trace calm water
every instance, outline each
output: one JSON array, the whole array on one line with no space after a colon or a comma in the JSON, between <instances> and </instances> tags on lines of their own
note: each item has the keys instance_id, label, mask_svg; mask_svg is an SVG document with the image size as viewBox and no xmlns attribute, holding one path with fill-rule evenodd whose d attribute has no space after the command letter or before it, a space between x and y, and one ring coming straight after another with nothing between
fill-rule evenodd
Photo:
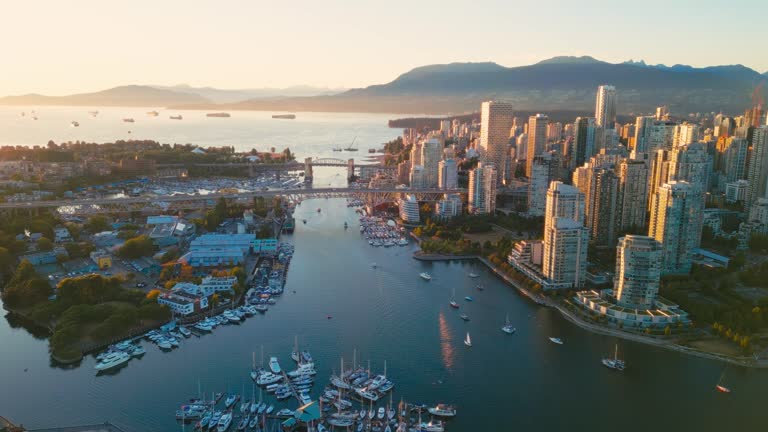
<instances>
[{"instance_id":1,"label":"calm water","mask_svg":"<svg viewBox=\"0 0 768 432\"><path fill-rule=\"evenodd\" d=\"M279 149L288 147L301 158L311 156L362 157L368 154L367 149L377 147L398 135L401 131L387 127L387 120L398 117L394 114L312 113L297 113L296 120L280 120L271 118L272 112L244 111L233 111L230 118L209 118L205 116L207 111L170 111L159 108L130 108L122 107L100 108L78 107L0 107L0 145L46 145L50 139L58 143L70 141L109 142L121 139L147 139L167 143L189 143L205 147L212 146L233 146L239 151L255 148L263 152L273 146ZM359 152L332 153L332 148L338 146L346 147L354 140ZM169 115L182 114L183 120L169 120ZM152 110L158 111L160 116L150 117L145 113ZM99 115L94 118L87 113L92 110L99 110ZM124 123L122 118L135 118L135 123ZM70 121L79 121L80 127L71 127ZM32 120L30 112L36 110L37 120ZM21 112L27 112L23 118Z\"/></svg>"},{"instance_id":2,"label":"calm water","mask_svg":"<svg viewBox=\"0 0 768 432\"><path fill-rule=\"evenodd\" d=\"M148 354L111 376L94 376L94 358L85 359L79 369L63 370L49 366L46 342L0 319L0 413L34 428L109 420L131 431L168 431L181 429L172 416L179 402L197 394L198 380L204 392L250 389L249 372L253 352L277 355L284 366L292 365L289 355L295 336L313 355L319 370L318 383L324 383L342 355L351 362L353 349L378 372L387 360L388 375L397 382L393 397L415 402L455 402L460 413L449 425L448 431L499 430L589 430L593 431L628 430L756 430L768 420L768 372L727 367L724 382L735 391L730 395L717 394L713 388L724 369L722 364L619 340L619 351L630 364L624 373L609 372L598 361L613 349L615 338L590 334L565 321L555 312L529 303L483 268L469 263L424 263L411 259L412 248L371 248L360 238L354 213L340 200L312 200L298 206L297 219L307 218L307 225L299 224L294 235L286 238L296 244L296 253L290 269L284 297L263 316L253 317L240 325L223 327L204 337L185 340L181 348L166 354L147 344ZM469 314L472 322L464 323L448 304L453 286L459 299L472 294L474 303L461 301L461 310ZM519 332L511 337L499 331L507 312ZM473 288L477 282L466 275L474 269L487 289L481 292ZM550 335L564 338L565 346L555 345L546 340ZM461 341L470 330L474 346L467 349ZM422 281L417 274L427 270L434 276L431 282ZM343 230L343 221L351 222L349 231ZM295 401L284 405L294 409Z\"/></svg>"}]
</instances>

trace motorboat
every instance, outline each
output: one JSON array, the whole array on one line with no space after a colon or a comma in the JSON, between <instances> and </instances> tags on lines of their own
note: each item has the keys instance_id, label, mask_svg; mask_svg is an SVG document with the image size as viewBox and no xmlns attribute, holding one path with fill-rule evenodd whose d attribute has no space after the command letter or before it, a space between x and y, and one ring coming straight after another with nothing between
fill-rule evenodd
<instances>
[{"instance_id":1,"label":"motorboat","mask_svg":"<svg viewBox=\"0 0 768 432\"><path fill-rule=\"evenodd\" d=\"M191 331L190 331L185 327L181 326L180 328L179 326L179 333L183 335L186 339L187 338L191 336Z\"/></svg>"},{"instance_id":2,"label":"motorboat","mask_svg":"<svg viewBox=\"0 0 768 432\"><path fill-rule=\"evenodd\" d=\"M290 417L294 415L294 413L292 410L286 408L279 410L275 415L275 416L280 417Z\"/></svg>"},{"instance_id":3,"label":"motorboat","mask_svg":"<svg viewBox=\"0 0 768 432\"><path fill-rule=\"evenodd\" d=\"M273 374L280 374L282 371L279 364L277 357L270 357L269 363L269 367Z\"/></svg>"},{"instance_id":4,"label":"motorboat","mask_svg":"<svg viewBox=\"0 0 768 432\"><path fill-rule=\"evenodd\" d=\"M448 405L443 404L439 404L434 407L429 407L428 410L429 413L434 416L445 417L453 417L456 415L456 411L455 407Z\"/></svg>"},{"instance_id":5,"label":"motorboat","mask_svg":"<svg viewBox=\"0 0 768 432\"><path fill-rule=\"evenodd\" d=\"M459 304L455 301L455 289L454 287L451 300L449 303L452 308L459 308Z\"/></svg>"},{"instance_id":6,"label":"motorboat","mask_svg":"<svg viewBox=\"0 0 768 432\"><path fill-rule=\"evenodd\" d=\"M386 412L384 408L383 407L379 407L377 411L377 417L379 420L383 420L385 418L386 414Z\"/></svg>"},{"instance_id":7,"label":"motorboat","mask_svg":"<svg viewBox=\"0 0 768 432\"><path fill-rule=\"evenodd\" d=\"M264 386L262 385L267 385L276 383L282 380L282 376L270 373L266 373L257 377L256 381L257 385Z\"/></svg>"},{"instance_id":8,"label":"motorboat","mask_svg":"<svg viewBox=\"0 0 768 432\"><path fill-rule=\"evenodd\" d=\"M444 432L444 427L442 421L431 421L428 423L421 423L418 425L416 430L420 432Z\"/></svg>"},{"instance_id":9,"label":"motorboat","mask_svg":"<svg viewBox=\"0 0 768 432\"><path fill-rule=\"evenodd\" d=\"M420 277L425 280L430 281L432 278L430 274L426 272L423 272L419 274Z\"/></svg>"},{"instance_id":10,"label":"motorboat","mask_svg":"<svg viewBox=\"0 0 768 432\"><path fill-rule=\"evenodd\" d=\"M464 313L462 313L461 315L460 313L460 318L465 321L470 321L470 319L468 315Z\"/></svg>"},{"instance_id":11,"label":"motorboat","mask_svg":"<svg viewBox=\"0 0 768 432\"><path fill-rule=\"evenodd\" d=\"M474 299L470 296L465 296L464 300L465 298L465 302L466 301L472 302L473 300Z\"/></svg>"},{"instance_id":12,"label":"motorboat","mask_svg":"<svg viewBox=\"0 0 768 432\"><path fill-rule=\"evenodd\" d=\"M473 272L470 272L468 276L471 278L475 278L479 277L479 275Z\"/></svg>"},{"instance_id":13,"label":"motorboat","mask_svg":"<svg viewBox=\"0 0 768 432\"><path fill-rule=\"evenodd\" d=\"M97 363L94 367L97 371L104 371L121 365L129 361L131 357L130 355L124 352L120 351L115 351L104 357L104 359Z\"/></svg>"},{"instance_id":14,"label":"motorboat","mask_svg":"<svg viewBox=\"0 0 768 432\"><path fill-rule=\"evenodd\" d=\"M562 345L565 343L559 338L553 337L549 337L549 340L553 343L560 345Z\"/></svg>"},{"instance_id":15,"label":"motorboat","mask_svg":"<svg viewBox=\"0 0 768 432\"><path fill-rule=\"evenodd\" d=\"M229 412L222 415L217 424L217 432L226 432L229 428L230 427L232 422L233 416L231 412Z\"/></svg>"}]
</instances>

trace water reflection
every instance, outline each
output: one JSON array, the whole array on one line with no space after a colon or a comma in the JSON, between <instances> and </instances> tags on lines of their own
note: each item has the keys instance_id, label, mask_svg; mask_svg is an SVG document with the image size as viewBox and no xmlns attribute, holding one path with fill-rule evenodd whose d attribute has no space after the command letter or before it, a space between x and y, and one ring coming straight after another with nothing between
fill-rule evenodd
<instances>
[{"instance_id":1,"label":"water reflection","mask_svg":"<svg viewBox=\"0 0 768 432\"><path fill-rule=\"evenodd\" d=\"M452 342L452 335L444 314L441 310L439 314L439 326L441 350L441 354L444 366L447 370L451 371L454 365L455 357L455 351Z\"/></svg>"}]
</instances>

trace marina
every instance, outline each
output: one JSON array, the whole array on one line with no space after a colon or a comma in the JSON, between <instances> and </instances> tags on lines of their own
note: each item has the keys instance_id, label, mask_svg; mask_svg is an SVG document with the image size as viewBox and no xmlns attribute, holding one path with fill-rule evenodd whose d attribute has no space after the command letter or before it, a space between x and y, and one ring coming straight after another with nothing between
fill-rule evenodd
<instances>
[{"instance_id":1,"label":"marina","mask_svg":"<svg viewBox=\"0 0 768 432\"><path fill-rule=\"evenodd\" d=\"M128 432L192 431L196 421L179 422L174 414L192 398L209 401L221 392L215 411L223 411L228 393L243 394L266 404L263 413L274 406L263 431L279 425L302 405L291 392L276 392L286 377L260 387L249 374L259 367L262 345L265 353L263 367L273 355L287 375L299 368L290 353L309 351L316 372L309 393L312 401L337 411L335 403L318 402L327 383L350 386L343 393L359 420L362 405L350 382L332 378L340 373L340 357L346 360L344 371L370 366L372 376L385 374L395 387L373 404L375 421L382 406L387 417L390 394L397 415L400 398L411 407L421 406L422 430L495 430L501 423L515 430L560 431L564 417L571 428L604 431L612 429L580 414L599 405L615 418L634 415L637 406L654 397L670 403L660 403L656 415L667 419L665 427L687 430L750 430L756 417L761 422L763 396L768 377L765 371L730 368L721 383L717 384L724 368L721 363L582 331L551 309L538 306L495 277L485 266L468 262L423 262L412 259L415 245L399 248L372 248L361 241L354 210L342 200L315 199L296 208L296 219L308 218L308 224L298 224L294 234L281 237L281 241L295 246L282 296L265 314L258 313L236 324L218 325L211 335L194 336L195 328L184 325L194 335L180 340L180 347L162 354L146 340L139 343L148 354L130 359L125 366L95 374L96 357L86 357L78 367L65 368L49 363L47 340L35 338L17 322L0 319L0 334L15 350L0 350L0 380L15 391L0 393L4 416L33 428L110 421ZM617 342L620 357L630 364L621 374L606 368L600 360L613 356ZM440 404L455 405L456 416L432 420L427 410ZM242 397L234 405L229 430L234 432L242 419ZM458 311L447 304L455 287L457 300L471 294L475 302L462 302ZM517 331L512 336L500 331L507 314ZM428 284L417 276L424 271L434 276ZM419 423L419 409L407 411L410 418ZM691 409L672 402L684 398L690 402ZM700 410L722 413L716 416L697 416ZM459 310L473 318L468 323L460 320ZM334 424L347 424L351 419L335 417ZM549 337L562 338L563 346L549 342ZM715 384L731 390L727 395L715 389ZM469 331L472 348L462 343ZM366 399L366 418L371 410L371 400ZM349 366L356 351L357 368ZM693 414L683 422L681 411ZM667 384L660 394L658 380ZM558 416L551 415L553 406L558 406ZM350 229L344 230L343 221L350 221ZM466 277L473 270L479 278Z\"/></svg>"}]
</instances>

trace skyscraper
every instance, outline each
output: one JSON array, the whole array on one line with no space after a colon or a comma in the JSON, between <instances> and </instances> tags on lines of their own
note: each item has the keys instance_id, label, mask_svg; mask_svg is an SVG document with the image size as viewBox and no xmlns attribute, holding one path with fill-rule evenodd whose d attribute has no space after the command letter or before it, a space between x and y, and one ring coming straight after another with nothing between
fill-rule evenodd
<instances>
[{"instance_id":1,"label":"skyscraper","mask_svg":"<svg viewBox=\"0 0 768 432\"><path fill-rule=\"evenodd\" d=\"M410 185L412 189L422 189L426 188L426 180L425 176L424 167L420 165L415 165L411 167L410 176Z\"/></svg>"},{"instance_id":2,"label":"skyscraper","mask_svg":"<svg viewBox=\"0 0 768 432\"><path fill-rule=\"evenodd\" d=\"M546 142L547 128L549 120L547 116L542 114L537 114L534 116L530 116L528 123L528 138L526 164L526 176L530 177L534 158L546 150Z\"/></svg>"},{"instance_id":3,"label":"skyscraper","mask_svg":"<svg viewBox=\"0 0 768 432\"><path fill-rule=\"evenodd\" d=\"M729 137L721 139L724 145L719 149L719 158L720 164L719 168L723 175L723 182L728 183L733 182L747 178L746 165L748 156L749 144L746 138Z\"/></svg>"},{"instance_id":4,"label":"skyscraper","mask_svg":"<svg viewBox=\"0 0 768 432\"><path fill-rule=\"evenodd\" d=\"M616 109L617 97L616 88L611 85L600 85L597 91L596 98L596 105L595 112L596 124L605 130L614 129L616 120Z\"/></svg>"},{"instance_id":5,"label":"skyscraper","mask_svg":"<svg viewBox=\"0 0 768 432\"><path fill-rule=\"evenodd\" d=\"M424 169L425 186L428 188L433 188L438 186L439 168L439 163L442 158L442 145L441 141L435 138L431 138L423 143L421 149L421 163Z\"/></svg>"},{"instance_id":6,"label":"skyscraper","mask_svg":"<svg viewBox=\"0 0 768 432\"><path fill-rule=\"evenodd\" d=\"M614 283L614 294L619 305L627 308L644 310L652 308L658 293L661 274L662 252L662 245L652 237L633 235L628 235L619 239L617 247L616 268Z\"/></svg>"},{"instance_id":7,"label":"skyscraper","mask_svg":"<svg viewBox=\"0 0 768 432\"><path fill-rule=\"evenodd\" d=\"M559 181L552 181L548 189L546 197L545 218L545 226L555 218L559 217L572 219L583 223L585 215L585 199L584 194L574 187L563 183Z\"/></svg>"},{"instance_id":8,"label":"skyscraper","mask_svg":"<svg viewBox=\"0 0 768 432\"><path fill-rule=\"evenodd\" d=\"M702 194L686 182L673 180L660 186L653 198L649 231L649 236L654 238L662 244L662 274L686 274L690 272L692 264L692 254L701 237L701 225L697 223L703 210Z\"/></svg>"},{"instance_id":9,"label":"skyscraper","mask_svg":"<svg viewBox=\"0 0 768 432\"><path fill-rule=\"evenodd\" d=\"M651 150L649 149L651 136L652 127L656 121L655 117L649 116L638 116L636 120L634 135L634 145L633 150L638 153L651 153Z\"/></svg>"},{"instance_id":10,"label":"skyscraper","mask_svg":"<svg viewBox=\"0 0 768 432\"><path fill-rule=\"evenodd\" d=\"M585 225L590 231L591 238L597 245L606 246L612 246L616 239L617 212L618 178L612 169L595 167L588 174L588 188L585 209L586 221Z\"/></svg>"},{"instance_id":11,"label":"skyscraper","mask_svg":"<svg viewBox=\"0 0 768 432\"><path fill-rule=\"evenodd\" d=\"M587 117L577 117L573 125L574 131L574 139L572 147L573 151L569 156L570 161L569 165L572 169L582 165L592 157L596 151L596 119Z\"/></svg>"},{"instance_id":12,"label":"skyscraper","mask_svg":"<svg viewBox=\"0 0 768 432\"><path fill-rule=\"evenodd\" d=\"M528 186L528 214L532 216L543 216L546 204L547 191L551 182L559 179L559 171L560 159L555 152L545 152L535 157Z\"/></svg>"},{"instance_id":13,"label":"skyscraper","mask_svg":"<svg viewBox=\"0 0 768 432\"><path fill-rule=\"evenodd\" d=\"M646 226L647 205L648 193L647 189L648 185L648 168L644 162L625 159L619 164L618 170L619 174L617 205L617 226L619 232L625 231L632 228L640 228Z\"/></svg>"},{"instance_id":14,"label":"skyscraper","mask_svg":"<svg viewBox=\"0 0 768 432\"><path fill-rule=\"evenodd\" d=\"M675 147L692 144L698 141L699 135L699 128L697 124L690 123L686 123L680 124L676 126L673 139L673 146Z\"/></svg>"},{"instance_id":15,"label":"skyscraper","mask_svg":"<svg viewBox=\"0 0 768 432\"><path fill-rule=\"evenodd\" d=\"M566 289L583 287L586 273L587 255L589 236L588 230L583 226L584 208L584 195L573 187L557 181L551 183L547 196L544 233L544 251L542 272L545 277L558 287Z\"/></svg>"},{"instance_id":16,"label":"skyscraper","mask_svg":"<svg viewBox=\"0 0 768 432\"><path fill-rule=\"evenodd\" d=\"M468 209L470 213L481 214L494 214L496 205L496 184L497 172L493 165L487 165L480 161L476 169L470 171L469 180L469 190Z\"/></svg>"},{"instance_id":17,"label":"skyscraper","mask_svg":"<svg viewBox=\"0 0 768 432\"><path fill-rule=\"evenodd\" d=\"M487 164L492 164L498 170L497 182L501 182L504 177L502 172L505 168L514 116L513 106L509 103L496 101L488 101L481 104L481 124L479 150L480 152L480 159Z\"/></svg>"},{"instance_id":18,"label":"skyscraper","mask_svg":"<svg viewBox=\"0 0 768 432\"><path fill-rule=\"evenodd\" d=\"M748 177L749 184L747 198L749 208L761 198L768 198L768 126L764 126L754 129L751 142L752 152L749 160Z\"/></svg>"},{"instance_id":19,"label":"skyscraper","mask_svg":"<svg viewBox=\"0 0 768 432\"><path fill-rule=\"evenodd\" d=\"M458 170L456 161L453 159L446 159L439 162L439 172L438 185L440 189L456 189L458 186Z\"/></svg>"}]
</instances>

